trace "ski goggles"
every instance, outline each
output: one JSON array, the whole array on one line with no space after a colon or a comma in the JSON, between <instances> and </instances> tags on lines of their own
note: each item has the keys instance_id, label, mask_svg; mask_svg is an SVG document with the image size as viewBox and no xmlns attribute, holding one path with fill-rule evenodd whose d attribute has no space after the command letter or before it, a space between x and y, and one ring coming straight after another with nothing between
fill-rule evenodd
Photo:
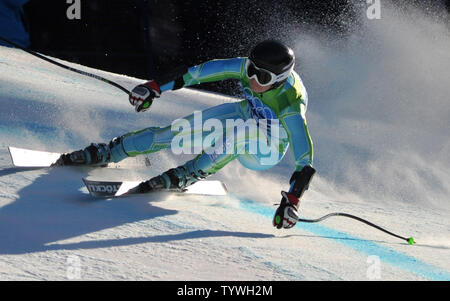
<instances>
[{"instance_id":1,"label":"ski goggles","mask_svg":"<svg viewBox=\"0 0 450 301\"><path fill-rule=\"evenodd\" d=\"M262 68L258 68L250 59L247 59L246 66L245 65L246 74L249 79L255 79L260 86L269 86L275 83L283 80L288 78L293 68L293 65L285 72L278 75L272 72Z\"/></svg>"}]
</instances>

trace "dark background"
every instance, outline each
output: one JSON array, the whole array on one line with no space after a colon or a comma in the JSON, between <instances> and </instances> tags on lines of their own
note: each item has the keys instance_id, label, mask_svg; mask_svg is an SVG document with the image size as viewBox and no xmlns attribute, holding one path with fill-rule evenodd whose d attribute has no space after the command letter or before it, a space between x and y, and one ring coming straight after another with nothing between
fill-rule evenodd
<instances>
[{"instance_id":1,"label":"dark background","mask_svg":"<svg viewBox=\"0 0 450 301\"><path fill-rule=\"evenodd\" d=\"M81 20L69 20L65 14L70 5L64 0L31 0L24 7L24 19L30 35L31 49L59 58L96 68L146 79L156 79L164 82L173 75L179 66L191 66L212 59L247 55L253 44L266 38L276 38L288 43L291 31L317 29L345 36L357 23L357 15L362 13L349 4L350 0L287 0L270 1L266 0L228 1L126 0L81 0ZM232 94L234 82L202 85L202 88ZM426 10L428 4L436 1L399 0L399 2L420 6ZM367 8L366 0L361 0L362 10ZM450 9L450 0L444 1L445 8Z\"/></svg>"}]
</instances>

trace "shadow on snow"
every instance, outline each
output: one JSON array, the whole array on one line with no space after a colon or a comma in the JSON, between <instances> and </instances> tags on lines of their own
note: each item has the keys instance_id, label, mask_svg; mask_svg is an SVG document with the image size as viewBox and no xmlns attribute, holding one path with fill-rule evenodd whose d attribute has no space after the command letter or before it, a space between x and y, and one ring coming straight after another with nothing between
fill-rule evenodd
<instances>
[{"instance_id":1,"label":"shadow on snow","mask_svg":"<svg viewBox=\"0 0 450 301\"><path fill-rule=\"evenodd\" d=\"M152 219L163 216L174 215L177 211L160 208L151 204L151 199L143 196L109 200L96 200L89 195L80 191L83 186L81 178L88 175L88 169L48 169L48 171L38 177L29 185L19 190L17 199L12 203L0 208L0 254L19 254L57 250L87 249L112 247L146 243L161 243L179 240L229 236L255 238L268 238L274 236L269 234L206 230L190 231L184 233L143 237L135 237L87 241L66 244L57 242L63 240L135 222ZM8 168L0 171L0 177L29 170ZM151 198L160 200L166 196L162 194L156 194Z\"/></svg>"}]
</instances>

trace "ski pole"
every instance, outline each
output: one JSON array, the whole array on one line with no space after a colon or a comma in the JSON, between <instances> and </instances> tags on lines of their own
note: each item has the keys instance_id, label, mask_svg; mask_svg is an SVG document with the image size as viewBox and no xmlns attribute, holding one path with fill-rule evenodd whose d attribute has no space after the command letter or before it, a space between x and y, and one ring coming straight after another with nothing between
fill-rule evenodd
<instances>
[{"instance_id":1,"label":"ski pole","mask_svg":"<svg viewBox=\"0 0 450 301\"><path fill-rule=\"evenodd\" d=\"M129 95L130 95L130 91L127 89L116 83L112 81L95 74L76 69L71 67L55 61L40 54L32 50L27 49L21 46L2 37L0 37L0 40L5 42L30 54L48 62L56 65L65 69L99 80L118 88Z\"/></svg>"},{"instance_id":2,"label":"ski pole","mask_svg":"<svg viewBox=\"0 0 450 301\"><path fill-rule=\"evenodd\" d=\"M356 216L350 214L337 212L335 213L331 213L321 217L317 219L307 219L299 218L298 220L299 222L310 223L317 223L326 219L330 217L336 216L340 216L350 218L359 221L377 229L390 235L398 238L403 240L407 242L411 245L415 243L414 238L412 237L407 238L393 233L385 229L366 220Z\"/></svg>"}]
</instances>

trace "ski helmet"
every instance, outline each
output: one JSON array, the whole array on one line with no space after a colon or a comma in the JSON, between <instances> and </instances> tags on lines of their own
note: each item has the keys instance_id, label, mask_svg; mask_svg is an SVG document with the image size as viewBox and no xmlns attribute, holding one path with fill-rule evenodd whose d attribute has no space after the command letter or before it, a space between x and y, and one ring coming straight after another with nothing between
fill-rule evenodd
<instances>
[{"instance_id":1,"label":"ski helmet","mask_svg":"<svg viewBox=\"0 0 450 301\"><path fill-rule=\"evenodd\" d=\"M272 83L275 87L286 81L294 67L295 57L293 50L279 41L275 40L266 40L259 43L251 50L249 57L250 61L256 66L256 69L264 69L276 75L276 82ZM252 75L251 73L246 75Z\"/></svg>"}]
</instances>

